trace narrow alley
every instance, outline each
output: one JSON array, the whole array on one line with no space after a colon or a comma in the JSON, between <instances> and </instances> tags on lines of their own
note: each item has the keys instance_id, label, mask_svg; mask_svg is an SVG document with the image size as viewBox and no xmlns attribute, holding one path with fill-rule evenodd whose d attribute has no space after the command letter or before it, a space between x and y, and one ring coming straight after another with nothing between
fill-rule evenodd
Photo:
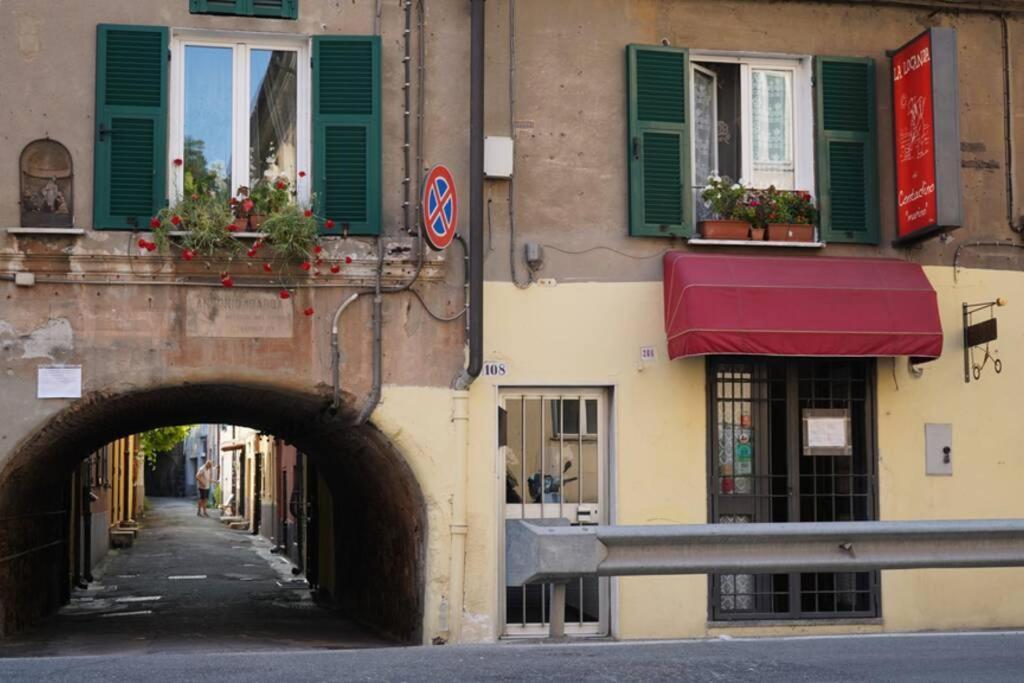
<instances>
[{"instance_id":1,"label":"narrow alley","mask_svg":"<svg viewBox=\"0 0 1024 683\"><path fill-rule=\"evenodd\" d=\"M0 644L0 656L35 656L168 653L206 651L259 651L264 649L376 647L388 644L347 619L314 603L304 578L292 576L292 563L270 552L271 542L242 530L232 530L219 521L220 513L212 509L208 518L197 517L195 500L151 497L137 538L131 548L112 549L94 570L94 580L86 589L75 589L69 605L38 626Z\"/></svg>"}]
</instances>

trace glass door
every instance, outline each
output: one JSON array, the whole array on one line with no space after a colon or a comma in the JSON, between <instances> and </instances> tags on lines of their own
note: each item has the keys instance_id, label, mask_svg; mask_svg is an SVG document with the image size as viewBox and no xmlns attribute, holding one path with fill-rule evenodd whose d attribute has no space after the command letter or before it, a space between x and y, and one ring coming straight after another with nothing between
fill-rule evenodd
<instances>
[{"instance_id":1,"label":"glass door","mask_svg":"<svg viewBox=\"0 0 1024 683\"><path fill-rule=\"evenodd\" d=\"M499 431L498 449L499 465L505 472L505 519L567 518L574 525L606 523L607 418L604 392L600 390L552 391L510 392L502 395L498 409ZM607 633L608 579L580 578L569 582L565 611L566 633L572 635L601 635ZM550 616L551 583L506 588L504 606L506 636L546 635Z\"/></svg>"}]
</instances>

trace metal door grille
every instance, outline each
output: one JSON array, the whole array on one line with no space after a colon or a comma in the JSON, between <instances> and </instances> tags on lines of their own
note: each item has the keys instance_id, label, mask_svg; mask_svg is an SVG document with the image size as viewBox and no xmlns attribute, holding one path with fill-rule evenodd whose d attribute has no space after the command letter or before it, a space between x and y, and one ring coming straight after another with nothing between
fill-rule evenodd
<instances>
[{"instance_id":1,"label":"metal door grille","mask_svg":"<svg viewBox=\"0 0 1024 683\"><path fill-rule=\"evenodd\" d=\"M710 516L714 523L735 523L875 520L875 460L873 442L873 362L862 359L711 359L708 370L712 379L709 395L710 460L709 467ZM820 618L877 616L877 572L852 573L734 574L710 577L710 612L713 619ZM851 455L804 455L801 418L807 410L847 410L851 421Z\"/></svg>"},{"instance_id":2,"label":"metal door grille","mask_svg":"<svg viewBox=\"0 0 1024 683\"><path fill-rule=\"evenodd\" d=\"M604 520L604 443L605 435L601 392L575 393L549 392L506 395L499 407L499 455L506 473L505 492L505 518L568 518L573 524L597 524ZM505 588L505 630L507 635L533 635L545 633L549 622L552 584L536 584ZM565 618L568 633L597 635L605 631L607 578L582 577L569 582L567 588Z\"/></svg>"}]
</instances>

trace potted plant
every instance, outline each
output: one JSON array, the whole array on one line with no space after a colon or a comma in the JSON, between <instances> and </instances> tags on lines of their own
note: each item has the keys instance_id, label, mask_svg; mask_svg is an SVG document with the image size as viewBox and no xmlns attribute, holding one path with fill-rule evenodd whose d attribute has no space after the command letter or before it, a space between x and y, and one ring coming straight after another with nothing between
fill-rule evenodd
<instances>
[{"instance_id":1,"label":"potted plant","mask_svg":"<svg viewBox=\"0 0 1024 683\"><path fill-rule=\"evenodd\" d=\"M161 251L166 251L170 245L170 232L183 232L180 245L187 260L193 255L211 255L219 249L237 251L237 243L231 235L232 214L227 205L220 199L208 194L193 194L176 202L173 206L164 208L151 220L150 225L154 235L155 245L160 247Z\"/></svg>"},{"instance_id":2,"label":"potted plant","mask_svg":"<svg viewBox=\"0 0 1024 683\"><path fill-rule=\"evenodd\" d=\"M817 217L817 212L809 193L802 191L777 191L772 188L773 194L773 210L769 213L768 232L768 240L773 241L810 242L814 240L814 227Z\"/></svg>"},{"instance_id":3,"label":"potted plant","mask_svg":"<svg viewBox=\"0 0 1024 683\"><path fill-rule=\"evenodd\" d=\"M247 229L249 225L249 221L255 204L249 196L249 188L246 186L241 186L237 188L236 195L229 200L230 209L234 219L231 224L233 232L243 231Z\"/></svg>"},{"instance_id":4,"label":"potted plant","mask_svg":"<svg viewBox=\"0 0 1024 683\"><path fill-rule=\"evenodd\" d=\"M701 197L716 219L699 221L698 227L701 237L709 239L744 240L749 238L751 226L747 219L750 209L746 202L748 195L747 189L740 183L733 182L729 177L712 175L708 179L707 184L701 192Z\"/></svg>"},{"instance_id":5,"label":"potted plant","mask_svg":"<svg viewBox=\"0 0 1024 683\"><path fill-rule=\"evenodd\" d=\"M318 222L311 209L301 207L296 204L288 204L265 219L262 224L262 230L266 235L265 240L276 256L286 261L302 261L302 270L309 270L310 261L319 260L319 250L318 246L319 234Z\"/></svg>"},{"instance_id":6,"label":"potted plant","mask_svg":"<svg viewBox=\"0 0 1024 683\"><path fill-rule=\"evenodd\" d=\"M251 229L260 230L263 222L268 216L280 212L288 206L293 194L290 188L290 180L284 176L278 176L274 178L263 178L255 184L249 193L248 197L252 202L252 208L248 218Z\"/></svg>"}]
</instances>

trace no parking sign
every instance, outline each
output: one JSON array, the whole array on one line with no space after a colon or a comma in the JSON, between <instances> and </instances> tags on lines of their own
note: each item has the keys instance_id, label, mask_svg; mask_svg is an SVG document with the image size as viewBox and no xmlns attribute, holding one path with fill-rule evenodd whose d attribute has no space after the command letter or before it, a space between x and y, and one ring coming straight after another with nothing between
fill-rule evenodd
<instances>
[{"instance_id":1,"label":"no parking sign","mask_svg":"<svg viewBox=\"0 0 1024 683\"><path fill-rule=\"evenodd\" d=\"M455 234L458 215L458 205L455 184L451 172L446 166L440 164L435 166L428 172L424 184L421 210L424 224L424 234L430 246L436 250L442 250L450 244Z\"/></svg>"}]
</instances>

